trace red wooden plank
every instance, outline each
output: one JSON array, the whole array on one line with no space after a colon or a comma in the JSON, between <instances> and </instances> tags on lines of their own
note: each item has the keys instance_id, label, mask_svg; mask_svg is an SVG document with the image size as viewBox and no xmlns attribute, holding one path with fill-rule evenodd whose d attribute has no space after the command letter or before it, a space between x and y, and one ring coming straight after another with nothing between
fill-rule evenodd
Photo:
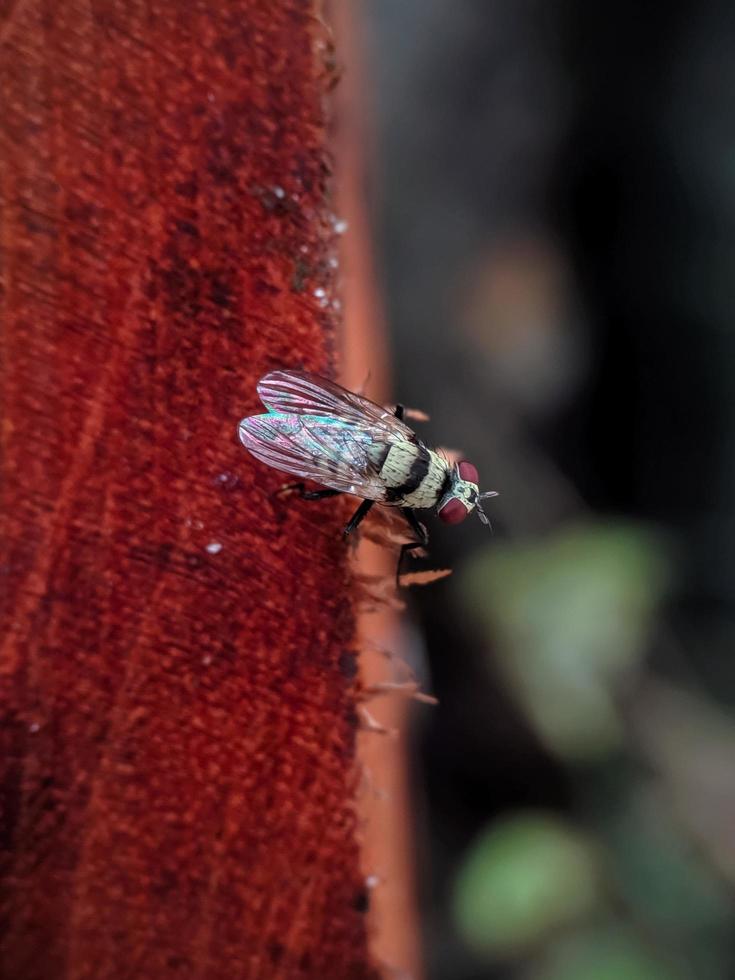
<instances>
[{"instance_id":1,"label":"red wooden plank","mask_svg":"<svg viewBox=\"0 0 735 980\"><path fill-rule=\"evenodd\" d=\"M325 29L306 0L17 1L0 20L0 278L3 542L0 557L0 670L3 818L3 976L15 978L360 978L374 975L367 958L362 882L353 805L356 683L349 668L354 622L346 557L338 532L344 511L332 501L303 508L272 499L280 477L249 459L234 438L237 418L257 408L255 381L273 365L330 370L334 330L331 216L323 98L330 84Z\"/></svg>"}]
</instances>

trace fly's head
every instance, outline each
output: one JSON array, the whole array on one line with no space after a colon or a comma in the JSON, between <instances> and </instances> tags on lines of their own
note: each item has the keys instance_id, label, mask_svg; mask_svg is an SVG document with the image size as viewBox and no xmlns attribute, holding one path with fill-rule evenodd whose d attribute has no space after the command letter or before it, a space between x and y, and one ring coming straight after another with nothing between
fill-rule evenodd
<instances>
[{"instance_id":1,"label":"fly's head","mask_svg":"<svg viewBox=\"0 0 735 980\"><path fill-rule=\"evenodd\" d=\"M482 508L481 501L486 498L498 495L495 491L480 493L478 471L474 465L467 461L459 461L452 470L450 487L438 503L438 515L447 524L457 524L464 520L469 513L476 509L481 521L489 526L489 521Z\"/></svg>"}]
</instances>

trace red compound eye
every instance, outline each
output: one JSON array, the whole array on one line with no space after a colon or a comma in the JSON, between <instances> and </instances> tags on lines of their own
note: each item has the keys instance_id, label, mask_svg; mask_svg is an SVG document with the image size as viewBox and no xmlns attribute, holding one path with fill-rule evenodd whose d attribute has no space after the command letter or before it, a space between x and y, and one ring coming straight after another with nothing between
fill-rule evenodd
<instances>
[{"instance_id":1,"label":"red compound eye","mask_svg":"<svg viewBox=\"0 0 735 980\"><path fill-rule=\"evenodd\" d=\"M458 498L452 498L438 510L438 515L445 523L452 524L458 524L466 518L468 511L465 505Z\"/></svg>"},{"instance_id":2,"label":"red compound eye","mask_svg":"<svg viewBox=\"0 0 735 980\"><path fill-rule=\"evenodd\" d=\"M458 469L459 475L462 480L470 482L476 485L479 485L479 475L475 466L471 463L467 461L461 461L458 465Z\"/></svg>"}]
</instances>

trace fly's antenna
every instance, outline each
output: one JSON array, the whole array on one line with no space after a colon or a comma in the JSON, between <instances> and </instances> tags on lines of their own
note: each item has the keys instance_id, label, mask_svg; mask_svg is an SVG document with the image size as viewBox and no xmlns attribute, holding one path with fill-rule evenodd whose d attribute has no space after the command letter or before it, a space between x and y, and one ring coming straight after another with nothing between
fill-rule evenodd
<instances>
[{"instance_id":1,"label":"fly's antenna","mask_svg":"<svg viewBox=\"0 0 735 980\"><path fill-rule=\"evenodd\" d=\"M487 525L492 532L492 526L490 521L483 509L480 502L483 499L499 496L497 491L486 491L478 495L476 502L476 510L480 519L483 524Z\"/></svg>"}]
</instances>

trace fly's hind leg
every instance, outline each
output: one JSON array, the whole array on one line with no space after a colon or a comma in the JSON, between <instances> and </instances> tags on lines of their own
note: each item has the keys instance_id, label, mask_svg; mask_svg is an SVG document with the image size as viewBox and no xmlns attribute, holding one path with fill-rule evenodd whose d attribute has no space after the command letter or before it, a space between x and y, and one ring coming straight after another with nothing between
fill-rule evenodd
<instances>
[{"instance_id":1,"label":"fly's hind leg","mask_svg":"<svg viewBox=\"0 0 735 980\"><path fill-rule=\"evenodd\" d=\"M329 488L318 490L307 490L303 482L294 482L296 483L285 484L276 491L277 496L284 495L288 493L297 493L301 499L310 500L316 500L323 499L339 495L341 491Z\"/></svg>"},{"instance_id":2,"label":"fly's hind leg","mask_svg":"<svg viewBox=\"0 0 735 980\"><path fill-rule=\"evenodd\" d=\"M396 568L396 586L400 588L400 578L402 565L406 555L416 550L427 547L429 539L427 530L416 517L414 511L410 509L404 509L402 512L412 530L417 535L417 540L405 543L401 547Z\"/></svg>"},{"instance_id":3,"label":"fly's hind leg","mask_svg":"<svg viewBox=\"0 0 735 980\"><path fill-rule=\"evenodd\" d=\"M342 491L330 488L310 491L306 489L303 481L284 485L278 490L276 494L297 493L300 498L306 500L318 500L340 495ZM373 500L363 500L343 530L343 535L346 539L360 524L374 504Z\"/></svg>"},{"instance_id":4,"label":"fly's hind leg","mask_svg":"<svg viewBox=\"0 0 735 980\"><path fill-rule=\"evenodd\" d=\"M343 536L346 538L358 527L374 504L374 500L363 500L343 530Z\"/></svg>"}]
</instances>

